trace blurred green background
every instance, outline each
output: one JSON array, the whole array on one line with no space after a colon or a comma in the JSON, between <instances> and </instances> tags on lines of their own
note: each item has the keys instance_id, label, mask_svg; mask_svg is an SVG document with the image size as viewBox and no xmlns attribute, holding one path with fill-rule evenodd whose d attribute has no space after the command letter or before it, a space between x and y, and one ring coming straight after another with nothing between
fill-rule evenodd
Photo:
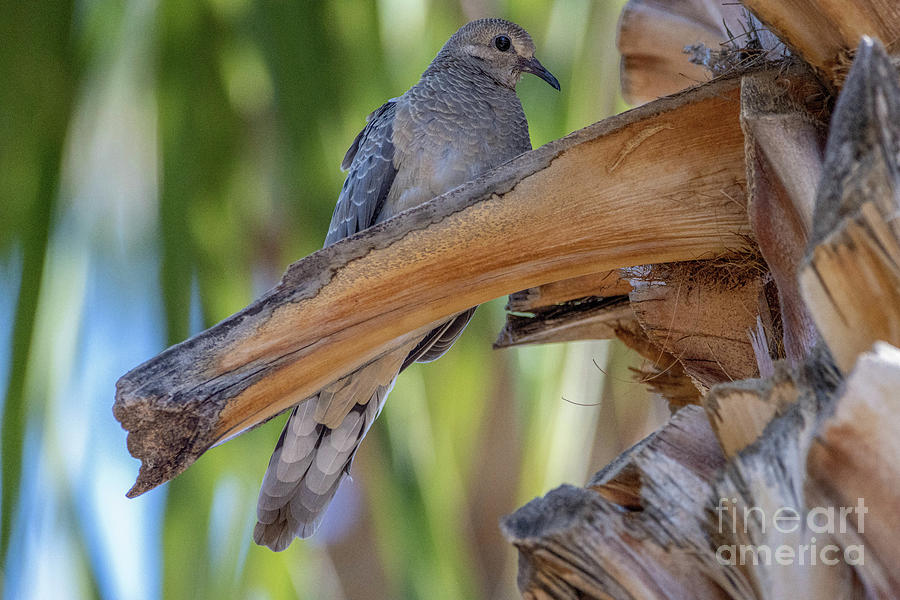
<instances>
[{"instance_id":1,"label":"blurred green background","mask_svg":"<svg viewBox=\"0 0 900 600\"><path fill-rule=\"evenodd\" d=\"M3 392L0 554L4 598L515 598L515 556L496 526L499 517L565 481L582 486L589 475L656 425L667 411L628 378L633 357L616 344L597 342L494 351L489 346L502 325L504 298L483 306L457 346L438 363L413 366L400 379L317 536L277 555L250 543L257 491L283 417L215 449L176 480L135 500L124 499L139 466L125 449L125 434L111 416L115 379L154 354L238 310L276 282L287 265L320 247L342 179L340 160L370 111L412 85L448 36L469 19L498 15L519 22L533 34L541 61L562 81L562 93L527 75L519 86L535 147L626 108L619 97L615 25L623 1L377 0L366 1L118 0L35 2L0 0L0 388Z\"/></svg>"}]
</instances>

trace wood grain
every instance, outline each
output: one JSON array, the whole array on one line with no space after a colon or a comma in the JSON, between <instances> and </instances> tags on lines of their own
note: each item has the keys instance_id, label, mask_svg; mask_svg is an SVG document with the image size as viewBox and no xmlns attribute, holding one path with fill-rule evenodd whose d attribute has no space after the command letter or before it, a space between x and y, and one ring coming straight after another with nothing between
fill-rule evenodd
<instances>
[{"instance_id":1,"label":"wood grain","mask_svg":"<svg viewBox=\"0 0 900 600\"><path fill-rule=\"evenodd\" d=\"M848 374L860 353L867 351L877 339L900 345L900 225L896 219L900 207L900 93L900 81L883 48L878 42L867 40L862 42L835 111L826 149L824 175L817 191L813 237L814 246L799 273L801 293L818 328L842 371Z\"/></svg>"},{"instance_id":2,"label":"wood grain","mask_svg":"<svg viewBox=\"0 0 900 600\"><path fill-rule=\"evenodd\" d=\"M777 312L772 318L780 318L782 334L776 345L783 349L783 355L793 364L799 364L819 340L819 335L799 291L798 271L806 253L812 224L816 190L822 176L824 144L827 125L823 118L827 113L823 107L810 106L807 98L823 97L822 88L812 79L801 85L787 85L776 73L749 74L743 78L741 95L742 105L741 122L744 130L748 172L748 210L751 226L761 254L777 287Z\"/></svg>"},{"instance_id":3,"label":"wood grain","mask_svg":"<svg viewBox=\"0 0 900 600\"><path fill-rule=\"evenodd\" d=\"M530 312L537 309L550 307L558 304L591 296L598 297L606 297L627 295L631 291L631 287L627 279L622 278L618 270L590 274L549 283L510 294L506 310L513 312Z\"/></svg>"},{"instance_id":4,"label":"wood grain","mask_svg":"<svg viewBox=\"0 0 900 600\"><path fill-rule=\"evenodd\" d=\"M744 4L784 42L835 85L841 86L851 61L852 52L857 46L864 35L877 37L894 52L900 51L900 4L894 0L857 0L850 2L843 0L742 0Z\"/></svg>"},{"instance_id":5,"label":"wood grain","mask_svg":"<svg viewBox=\"0 0 900 600\"><path fill-rule=\"evenodd\" d=\"M809 480L807 489L815 505L829 507L857 507L862 500L867 513L853 512L851 526L841 541L843 545L863 544L866 550L865 562L859 568L874 597L894 597L900 587L900 558L895 551L897 534L900 530L900 467L895 459L900 453L900 366L900 349L880 342L861 356L840 395L836 410L825 422L811 449L808 461Z\"/></svg>"},{"instance_id":6,"label":"wood grain","mask_svg":"<svg viewBox=\"0 0 900 600\"><path fill-rule=\"evenodd\" d=\"M636 104L654 100L661 97L707 81L712 77L706 67L690 62L684 47L693 44L701 44L717 50L729 37L726 27L740 32L739 22L742 9L739 5L699 0L629 0L623 9L618 25L617 46L621 55L621 74L623 97L629 102Z\"/></svg>"}]
</instances>

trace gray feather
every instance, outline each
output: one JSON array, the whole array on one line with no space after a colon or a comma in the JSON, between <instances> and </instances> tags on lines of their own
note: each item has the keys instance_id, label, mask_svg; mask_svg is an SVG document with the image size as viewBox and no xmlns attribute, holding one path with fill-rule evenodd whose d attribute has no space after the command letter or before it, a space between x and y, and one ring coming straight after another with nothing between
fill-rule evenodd
<instances>
[{"instance_id":1,"label":"gray feather","mask_svg":"<svg viewBox=\"0 0 900 600\"><path fill-rule=\"evenodd\" d=\"M313 534L320 523L325 510L349 469L360 442L379 413L393 384L393 379L387 386L379 386L366 397L366 402L356 404L334 431L315 421L316 403L321 402L318 395L311 398L295 409L284 429L263 480L257 507L257 524L254 530L254 540L277 551L285 549L294 536L305 537ZM305 447L310 441L314 440L313 449L300 460L289 462L285 460L285 449ZM391 362L393 370L397 369L396 362ZM295 432L311 432L301 436ZM316 424L310 428L308 420Z\"/></svg>"},{"instance_id":2,"label":"gray feather","mask_svg":"<svg viewBox=\"0 0 900 600\"><path fill-rule=\"evenodd\" d=\"M479 38L486 48L499 32L516 37L527 58L533 53L533 43L525 30L507 21L487 19L470 23L450 38L417 84L400 97L390 100L369 115L366 125L350 146L341 165L348 172L324 243L327 247L481 175L531 147L526 119L503 56L496 55L499 67L491 73L481 58L465 58L472 39ZM425 336L397 340L393 350L328 385L294 409L277 444L261 486L254 540L275 550L284 550L295 536L308 537L316 531L328 505L348 472L360 443L380 413L397 374L413 362L426 362L442 356L460 335L473 315L474 308L444 320Z\"/></svg>"},{"instance_id":3,"label":"gray feather","mask_svg":"<svg viewBox=\"0 0 900 600\"><path fill-rule=\"evenodd\" d=\"M393 127L396 101L391 99L370 115L366 126L357 136L343 160L342 167L349 170L338 199L325 242L325 247L373 225L388 196L397 172L394 161Z\"/></svg>"},{"instance_id":4,"label":"gray feather","mask_svg":"<svg viewBox=\"0 0 900 600\"><path fill-rule=\"evenodd\" d=\"M401 368L401 372L415 362L430 362L439 358L446 353L456 340L462 333L471 319L477 307L474 307L457 315L429 332L406 357Z\"/></svg>"}]
</instances>

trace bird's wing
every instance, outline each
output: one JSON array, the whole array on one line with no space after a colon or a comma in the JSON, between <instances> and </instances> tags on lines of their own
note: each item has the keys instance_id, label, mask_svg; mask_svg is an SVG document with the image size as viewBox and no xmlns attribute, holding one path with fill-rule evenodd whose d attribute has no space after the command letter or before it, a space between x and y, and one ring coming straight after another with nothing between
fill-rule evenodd
<instances>
[{"instance_id":1,"label":"bird's wing","mask_svg":"<svg viewBox=\"0 0 900 600\"><path fill-rule=\"evenodd\" d=\"M262 483L258 504L258 522L254 531L254 540L275 550L284 550L295 536L308 537L316 530L327 506L348 470L359 444L383 406L403 359L414 344L414 339L327 386L295 407L276 446ZM391 100L372 113L345 156L341 167L349 171L336 206L325 244L330 245L374 224L393 184L397 170L394 164L393 126L396 100Z\"/></svg>"},{"instance_id":2,"label":"bird's wing","mask_svg":"<svg viewBox=\"0 0 900 600\"><path fill-rule=\"evenodd\" d=\"M474 314L476 306L452 317L444 323L429 332L406 357L401 367L401 371L416 362L431 362L443 356L461 334Z\"/></svg>"},{"instance_id":3,"label":"bird's wing","mask_svg":"<svg viewBox=\"0 0 900 600\"><path fill-rule=\"evenodd\" d=\"M348 150L342 162L342 168L349 171L337 203L326 239L326 246L369 227L376 222L396 176L397 168L394 159L393 129L397 97L387 102L367 117L367 125L357 136ZM401 371L414 362L429 362L442 356L461 334L474 313L474 308L459 314L433 330L417 345L404 362Z\"/></svg>"},{"instance_id":4,"label":"bird's wing","mask_svg":"<svg viewBox=\"0 0 900 600\"><path fill-rule=\"evenodd\" d=\"M359 133L346 154L341 165L348 173L336 205L325 242L326 247L373 225L384 204L395 178L397 171L394 160L393 128L397 99L391 99L369 115L365 128Z\"/></svg>"}]
</instances>

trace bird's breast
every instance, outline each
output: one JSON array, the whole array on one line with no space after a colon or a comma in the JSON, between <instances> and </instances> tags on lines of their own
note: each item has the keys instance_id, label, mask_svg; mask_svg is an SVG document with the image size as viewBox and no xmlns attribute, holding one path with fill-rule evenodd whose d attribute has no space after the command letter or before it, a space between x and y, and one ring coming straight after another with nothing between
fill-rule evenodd
<instances>
[{"instance_id":1,"label":"bird's breast","mask_svg":"<svg viewBox=\"0 0 900 600\"><path fill-rule=\"evenodd\" d=\"M462 149L446 146L435 152L439 147L400 157L400 164L394 184L382 214L383 219L423 203L476 177L486 169L480 168L484 161Z\"/></svg>"},{"instance_id":2,"label":"bird's breast","mask_svg":"<svg viewBox=\"0 0 900 600\"><path fill-rule=\"evenodd\" d=\"M494 167L530 148L527 125L517 98L507 108L494 106L485 99L473 97L450 98L412 98L399 104L395 120L393 138L395 149L394 160L397 174L379 221L427 201L479 176Z\"/></svg>"}]
</instances>

